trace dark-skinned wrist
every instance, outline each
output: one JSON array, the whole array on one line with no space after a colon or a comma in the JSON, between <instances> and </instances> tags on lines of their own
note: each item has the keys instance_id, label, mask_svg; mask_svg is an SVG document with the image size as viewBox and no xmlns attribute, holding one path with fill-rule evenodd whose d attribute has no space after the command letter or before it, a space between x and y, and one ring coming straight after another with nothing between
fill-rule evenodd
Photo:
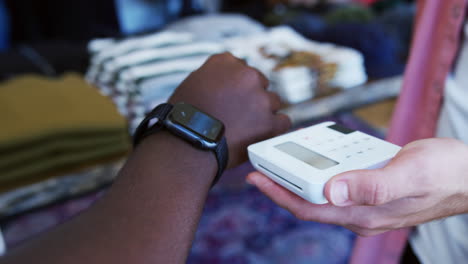
<instances>
[{"instance_id":1,"label":"dark-skinned wrist","mask_svg":"<svg viewBox=\"0 0 468 264\"><path fill-rule=\"evenodd\" d=\"M189 184L203 184L209 187L214 180L217 170L217 166L216 158L213 152L199 149L187 142L181 138L174 135L167 131L162 130L145 138L138 146L134 155L138 157L140 155L160 157L166 155L160 155L165 153L170 155L170 159L156 160L152 161L159 164L163 162L170 166L176 166L182 170L187 170L185 173L185 177Z\"/></svg>"}]
</instances>

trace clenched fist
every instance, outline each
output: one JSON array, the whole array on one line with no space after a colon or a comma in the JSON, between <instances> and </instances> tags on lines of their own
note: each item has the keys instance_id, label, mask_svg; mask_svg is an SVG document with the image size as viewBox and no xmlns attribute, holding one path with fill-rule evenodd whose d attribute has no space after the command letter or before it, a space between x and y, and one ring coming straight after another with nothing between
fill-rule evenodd
<instances>
[{"instance_id":1,"label":"clenched fist","mask_svg":"<svg viewBox=\"0 0 468 264\"><path fill-rule=\"evenodd\" d=\"M281 105L280 98L276 94L266 91L269 82L259 71L251 67L247 66L245 62L227 53L212 56L202 67L190 75L177 89L168 102L172 103L183 102L191 104L222 121L226 127L225 134L229 148L229 159L228 168L239 164L247 159L247 147L251 144L287 131L291 124L287 116L276 113Z\"/></svg>"}]
</instances>

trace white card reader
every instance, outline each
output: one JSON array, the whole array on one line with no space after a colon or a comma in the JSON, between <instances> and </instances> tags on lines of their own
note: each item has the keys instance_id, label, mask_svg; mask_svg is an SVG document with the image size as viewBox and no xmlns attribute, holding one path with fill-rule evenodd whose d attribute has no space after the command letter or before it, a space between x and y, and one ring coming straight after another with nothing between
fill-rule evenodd
<instances>
[{"instance_id":1,"label":"white card reader","mask_svg":"<svg viewBox=\"0 0 468 264\"><path fill-rule=\"evenodd\" d=\"M306 200L316 204L323 204L328 202L324 196L324 186L329 179L336 175L347 171L361 169L376 169L384 166L400 151L401 147L395 145L367 134L338 125L333 122L327 122L302 129L261 142L252 145L248 147L249 158L254 167L282 186L300 196Z\"/></svg>"}]
</instances>

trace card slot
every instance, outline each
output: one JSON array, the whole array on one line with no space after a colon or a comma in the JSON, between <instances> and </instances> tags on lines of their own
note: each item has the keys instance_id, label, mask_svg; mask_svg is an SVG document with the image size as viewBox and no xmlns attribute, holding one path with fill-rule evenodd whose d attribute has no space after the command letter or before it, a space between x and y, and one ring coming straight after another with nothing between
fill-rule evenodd
<instances>
[{"instance_id":1,"label":"card slot","mask_svg":"<svg viewBox=\"0 0 468 264\"><path fill-rule=\"evenodd\" d=\"M274 172L269 169L268 169L260 164L257 164L259 167L272 174L281 180L295 188L301 191L304 190L299 186L286 179Z\"/></svg>"}]
</instances>

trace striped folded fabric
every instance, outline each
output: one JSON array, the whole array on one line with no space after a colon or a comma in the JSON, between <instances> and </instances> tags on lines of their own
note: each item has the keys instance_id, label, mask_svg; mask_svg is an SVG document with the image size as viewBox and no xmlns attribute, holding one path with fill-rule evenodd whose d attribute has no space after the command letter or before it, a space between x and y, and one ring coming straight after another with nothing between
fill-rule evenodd
<instances>
[{"instance_id":1,"label":"striped folded fabric","mask_svg":"<svg viewBox=\"0 0 468 264\"><path fill-rule=\"evenodd\" d=\"M122 115L126 116L129 121L129 130L132 134L147 112L159 104L165 102L186 77L201 66L211 55L228 51L263 73L270 81L270 90L277 93L286 104L293 104L308 100L316 96L322 96L338 90L352 88L367 82L367 77L364 66L364 59L361 53L349 48L309 40L302 36L291 28L284 26L267 29L252 20L240 15L209 15L192 17L169 26L164 31L122 39L94 39L87 45L91 55L91 64L86 75L87 81L97 86L102 93L113 100Z\"/></svg>"},{"instance_id":2,"label":"striped folded fabric","mask_svg":"<svg viewBox=\"0 0 468 264\"><path fill-rule=\"evenodd\" d=\"M81 76L74 74L67 74L61 78L53 80L38 76L28 75L13 79L0 85L0 118L2 125L0 132L0 190L6 190L22 185L38 181L82 168L94 164L123 156L130 148L129 139L126 121L118 112L115 106L107 97L103 96L93 87L86 83Z\"/></svg>"}]
</instances>

